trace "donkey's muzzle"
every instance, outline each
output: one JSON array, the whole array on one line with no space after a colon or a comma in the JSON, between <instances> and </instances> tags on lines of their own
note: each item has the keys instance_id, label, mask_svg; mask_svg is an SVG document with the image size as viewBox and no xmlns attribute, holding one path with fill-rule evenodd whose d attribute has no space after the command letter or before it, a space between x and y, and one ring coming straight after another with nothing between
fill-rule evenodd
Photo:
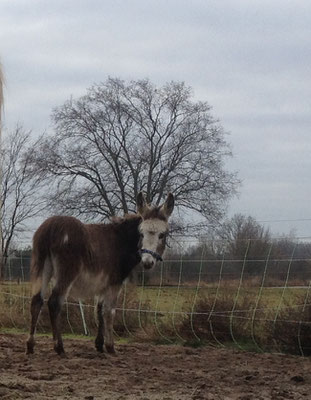
<instances>
[{"instance_id":1,"label":"donkey's muzzle","mask_svg":"<svg viewBox=\"0 0 311 400\"><path fill-rule=\"evenodd\" d=\"M157 253L153 251L146 249L141 249L141 254L149 254L157 261L163 261L163 260L160 254Z\"/></svg>"},{"instance_id":2,"label":"donkey's muzzle","mask_svg":"<svg viewBox=\"0 0 311 400\"><path fill-rule=\"evenodd\" d=\"M144 269L148 270L153 268L154 264L155 266L155 261L151 260L152 261L147 261L143 262L143 265Z\"/></svg>"},{"instance_id":3,"label":"donkey's muzzle","mask_svg":"<svg viewBox=\"0 0 311 400\"><path fill-rule=\"evenodd\" d=\"M141 249L142 263L143 267L148 270L154 267L157 261L162 261L162 257L157 253L153 251L146 249Z\"/></svg>"}]
</instances>

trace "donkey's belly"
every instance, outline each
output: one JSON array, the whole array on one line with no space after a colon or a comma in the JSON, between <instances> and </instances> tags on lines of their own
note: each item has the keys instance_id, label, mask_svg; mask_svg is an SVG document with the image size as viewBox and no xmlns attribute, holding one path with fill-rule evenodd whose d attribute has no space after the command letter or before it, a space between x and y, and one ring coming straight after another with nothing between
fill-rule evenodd
<instances>
[{"instance_id":1,"label":"donkey's belly","mask_svg":"<svg viewBox=\"0 0 311 400\"><path fill-rule=\"evenodd\" d=\"M103 294L108 284L108 275L103 272L97 274L86 272L82 272L77 278L74 282L70 291L70 296L81 298L86 298L95 296Z\"/></svg>"}]
</instances>

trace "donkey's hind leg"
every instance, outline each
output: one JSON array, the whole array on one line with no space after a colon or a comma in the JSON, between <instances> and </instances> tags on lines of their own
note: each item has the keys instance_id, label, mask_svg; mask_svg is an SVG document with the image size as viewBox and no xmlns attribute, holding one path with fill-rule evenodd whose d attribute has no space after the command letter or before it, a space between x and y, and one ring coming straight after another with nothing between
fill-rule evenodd
<instances>
[{"instance_id":1,"label":"donkey's hind leg","mask_svg":"<svg viewBox=\"0 0 311 400\"><path fill-rule=\"evenodd\" d=\"M62 355L64 354L64 350L62 338L60 331L59 323L60 317L61 308L64 301L64 296L55 288L54 288L50 297L49 296L48 305L49 311L52 329L53 334L54 348L57 354Z\"/></svg>"},{"instance_id":2,"label":"donkey's hind leg","mask_svg":"<svg viewBox=\"0 0 311 400\"><path fill-rule=\"evenodd\" d=\"M42 297L41 292L38 293L32 297L31 304L31 322L30 333L29 337L27 341L27 347L26 354L33 354L34 350L35 340L34 341L34 336L39 315L44 301Z\"/></svg>"},{"instance_id":3,"label":"donkey's hind leg","mask_svg":"<svg viewBox=\"0 0 311 400\"><path fill-rule=\"evenodd\" d=\"M30 333L29 337L27 341L27 345L26 354L33 354L34 350L35 341L34 336L36 329L38 318L40 314L41 309L44 302L43 298L47 288L49 282L51 278L52 272L51 263L49 259L47 258L44 263L42 275L38 277L33 283L33 293L35 293L32 298L31 303L31 318Z\"/></svg>"},{"instance_id":4,"label":"donkey's hind leg","mask_svg":"<svg viewBox=\"0 0 311 400\"><path fill-rule=\"evenodd\" d=\"M63 287L55 286L50 297L49 296L48 305L49 311L52 329L54 345L54 349L58 355L62 356L65 354L64 349L62 338L60 330L60 315L63 304L66 298L69 291L69 284L67 287L61 286Z\"/></svg>"},{"instance_id":5,"label":"donkey's hind leg","mask_svg":"<svg viewBox=\"0 0 311 400\"><path fill-rule=\"evenodd\" d=\"M80 263L78 259L73 259L66 251L55 257L52 258L56 277L57 277L54 287L48 301L48 306L52 329L54 345L54 349L56 353L62 356L65 354L60 328L60 315L63 303L66 299L71 287L79 272L79 265Z\"/></svg>"}]
</instances>

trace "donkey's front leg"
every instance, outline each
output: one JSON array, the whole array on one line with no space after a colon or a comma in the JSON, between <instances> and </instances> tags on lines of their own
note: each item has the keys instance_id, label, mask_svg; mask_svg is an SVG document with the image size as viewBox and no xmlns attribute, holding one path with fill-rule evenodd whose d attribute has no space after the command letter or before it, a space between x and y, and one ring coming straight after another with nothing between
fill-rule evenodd
<instances>
[{"instance_id":1,"label":"donkey's front leg","mask_svg":"<svg viewBox=\"0 0 311 400\"><path fill-rule=\"evenodd\" d=\"M105 347L107 352L114 354L115 352L114 346L113 329L113 324L115 313L115 309L120 288L118 287L113 287L105 294L103 315L104 321Z\"/></svg>"},{"instance_id":2,"label":"donkey's front leg","mask_svg":"<svg viewBox=\"0 0 311 400\"><path fill-rule=\"evenodd\" d=\"M103 333L104 329L103 309L103 302L102 300L98 300L98 302L96 308L98 324L98 331L97 336L95 340L95 347L97 350L97 351L103 353L104 337Z\"/></svg>"},{"instance_id":3,"label":"donkey's front leg","mask_svg":"<svg viewBox=\"0 0 311 400\"><path fill-rule=\"evenodd\" d=\"M105 335L105 347L107 352L113 354L115 353L114 345L113 330L113 324L115 312L115 308L108 308L104 307Z\"/></svg>"}]
</instances>

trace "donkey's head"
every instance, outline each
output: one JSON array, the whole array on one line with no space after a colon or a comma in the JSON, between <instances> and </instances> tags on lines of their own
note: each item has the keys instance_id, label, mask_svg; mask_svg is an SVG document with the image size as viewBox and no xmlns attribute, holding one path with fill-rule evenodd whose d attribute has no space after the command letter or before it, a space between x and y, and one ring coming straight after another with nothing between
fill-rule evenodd
<instances>
[{"instance_id":1,"label":"donkey's head","mask_svg":"<svg viewBox=\"0 0 311 400\"><path fill-rule=\"evenodd\" d=\"M146 202L144 195L140 192L137 197L137 212L142 216L142 221L139 226L139 230L141 237L141 261L145 269L150 269L155 265L157 261L162 261L162 256L166 246L166 240L169 228L168 221L169 218L172 213L174 206L174 196L170 193L162 206L149 206Z\"/></svg>"}]
</instances>

